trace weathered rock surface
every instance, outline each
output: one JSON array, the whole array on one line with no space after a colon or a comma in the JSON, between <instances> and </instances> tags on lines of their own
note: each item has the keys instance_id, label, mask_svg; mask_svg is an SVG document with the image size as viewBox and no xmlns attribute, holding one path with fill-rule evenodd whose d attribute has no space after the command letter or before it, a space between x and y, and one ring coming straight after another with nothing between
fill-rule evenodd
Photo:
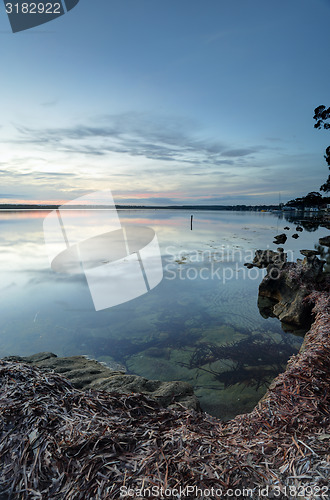
<instances>
[{"instance_id":1,"label":"weathered rock surface","mask_svg":"<svg viewBox=\"0 0 330 500\"><path fill-rule=\"evenodd\" d=\"M271 264L275 264L279 266L283 265L287 259L287 254L283 252L283 248L278 248L278 252L271 250L256 250L254 259L252 263L254 267L262 268L266 268Z\"/></svg>"},{"instance_id":2,"label":"weathered rock surface","mask_svg":"<svg viewBox=\"0 0 330 500\"><path fill-rule=\"evenodd\" d=\"M329 286L330 282L329 275L322 272L325 261L318 259L313 250L301 250L305 258L296 262L288 262L277 264L276 262L270 263L267 269L267 274L259 286L259 290L258 305L261 313L264 317L273 316L279 318L282 323L283 329L288 329L288 325L297 329L307 329L310 325L312 304L304 299L314 290L323 291L329 291Z\"/></svg>"},{"instance_id":3,"label":"weathered rock surface","mask_svg":"<svg viewBox=\"0 0 330 500\"><path fill-rule=\"evenodd\" d=\"M303 256L307 257L307 259L317 255L320 255L320 251L314 250L303 249L299 251Z\"/></svg>"},{"instance_id":4,"label":"weathered rock surface","mask_svg":"<svg viewBox=\"0 0 330 500\"><path fill-rule=\"evenodd\" d=\"M167 382L156 380L149 380L143 377L112 370L108 367L94 360L89 359L83 356L74 356L61 358L50 352L44 352L25 357L11 356L4 359L8 361L15 361L30 364L43 369L51 370L69 379L73 386L79 389L95 389L128 394L135 393L140 393L145 394L157 400L160 405L164 407L175 408L183 406L189 409L200 410L200 405L198 399L194 394L192 386L188 382L176 381Z\"/></svg>"}]
</instances>

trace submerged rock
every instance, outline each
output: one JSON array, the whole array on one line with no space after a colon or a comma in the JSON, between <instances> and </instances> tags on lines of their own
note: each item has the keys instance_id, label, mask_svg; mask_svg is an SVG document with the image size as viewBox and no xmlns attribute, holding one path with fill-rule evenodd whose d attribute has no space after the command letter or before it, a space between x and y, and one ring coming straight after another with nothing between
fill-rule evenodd
<instances>
[{"instance_id":1,"label":"submerged rock","mask_svg":"<svg viewBox=\"0 0 330 500\"><path fill-rule=\"evenodd\" d=\"M192 386L188 382L176 381L167 382L156 380L149 380L140 376L112 370L104 364L99 363L98 361L89 359L84 356L74 356L61 358L50 352L44 352L25 357L15 356L11 356L3 359L10 361L14 361L33 365L43 369L52 370L57 373L62 375L69 379L73 386L79 389L95 389L128 394L135 393L139 393L147 395L157 400L160 405L164 407L175 408L185 406L183 407L200 411L200 405L198 399L194 394Z\"/></svg>"}]
</instances>

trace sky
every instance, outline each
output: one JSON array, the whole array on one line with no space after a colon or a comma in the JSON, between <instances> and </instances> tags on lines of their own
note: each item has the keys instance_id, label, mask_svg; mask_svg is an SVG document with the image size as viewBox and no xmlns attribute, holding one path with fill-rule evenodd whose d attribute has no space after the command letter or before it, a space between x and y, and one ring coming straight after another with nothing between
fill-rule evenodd
<instances>
[{"instance_id":1,"label":"sky","mask_svg":"<svg viewBox=\"0 0 330 500\"><path fill-rule=\"evenodd\" d=\"M330 142L330 132L313 128L314 108L322 104L330 107L330 40L329 36L330 0L247 0L80 0L77 6L61 17L38 27L13 34L2 2L0 12L1 107L0 112L0 203L62 203L99 190L110 189L116 203L137 205L234 204L277 204L318 190L329 174L323 155Z\"/></svg>"}]
</instances>

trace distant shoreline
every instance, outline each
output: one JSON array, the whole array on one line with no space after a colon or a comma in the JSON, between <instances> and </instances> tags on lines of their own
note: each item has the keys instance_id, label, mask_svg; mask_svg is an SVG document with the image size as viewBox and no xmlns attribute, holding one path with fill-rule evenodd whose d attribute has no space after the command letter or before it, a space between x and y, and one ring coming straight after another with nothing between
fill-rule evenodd
<instances>
[{"instance_id":1,"label":"distant shoreline","mask_svg":"<svg viewBox=\"0 0 330 500\"><path fill-rule=\"evenodd\" d=\"M69 210L113 210L117 209L134 210L191 210L234 211L258 211L263 210L267 211L274 210L279 210L279 205L257 205L253 206L249 205L184 205L155 206L135 205L116 205L115 208L113 206L91 205L51 205L7 204L0 204L0 211L24 211L47 210L55 210L59 208Z\"/></svg>"}]
</instances>

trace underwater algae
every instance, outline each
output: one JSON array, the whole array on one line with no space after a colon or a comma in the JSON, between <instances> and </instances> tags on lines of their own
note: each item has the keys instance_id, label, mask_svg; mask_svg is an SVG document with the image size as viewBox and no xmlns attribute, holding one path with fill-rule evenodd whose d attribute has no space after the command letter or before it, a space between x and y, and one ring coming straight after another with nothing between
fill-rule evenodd
<instances>
[{"instance_id":1,"label":"underwater algae","mask_svg":"<svg viewBox=\"0 0 330 500\"><path fill-rule=\"evenodd\" d=\"M126 359L126 366L129 372L144 376L151 379L174 380L187 381L192 385L204 411L226 420L241 412L250 410L266 392L268 386L277 375L284 370L287 362L291 355L297 352L301 343L300 338L272 332L265 334L258 333L250 334L242 333L227 325L209 325L203 332L201 337L201 330L196 329L195 335L190 336L189 327L183 336L178 339L169 335L141 347L143 349Z\"/></svg>"}]
</instances>

